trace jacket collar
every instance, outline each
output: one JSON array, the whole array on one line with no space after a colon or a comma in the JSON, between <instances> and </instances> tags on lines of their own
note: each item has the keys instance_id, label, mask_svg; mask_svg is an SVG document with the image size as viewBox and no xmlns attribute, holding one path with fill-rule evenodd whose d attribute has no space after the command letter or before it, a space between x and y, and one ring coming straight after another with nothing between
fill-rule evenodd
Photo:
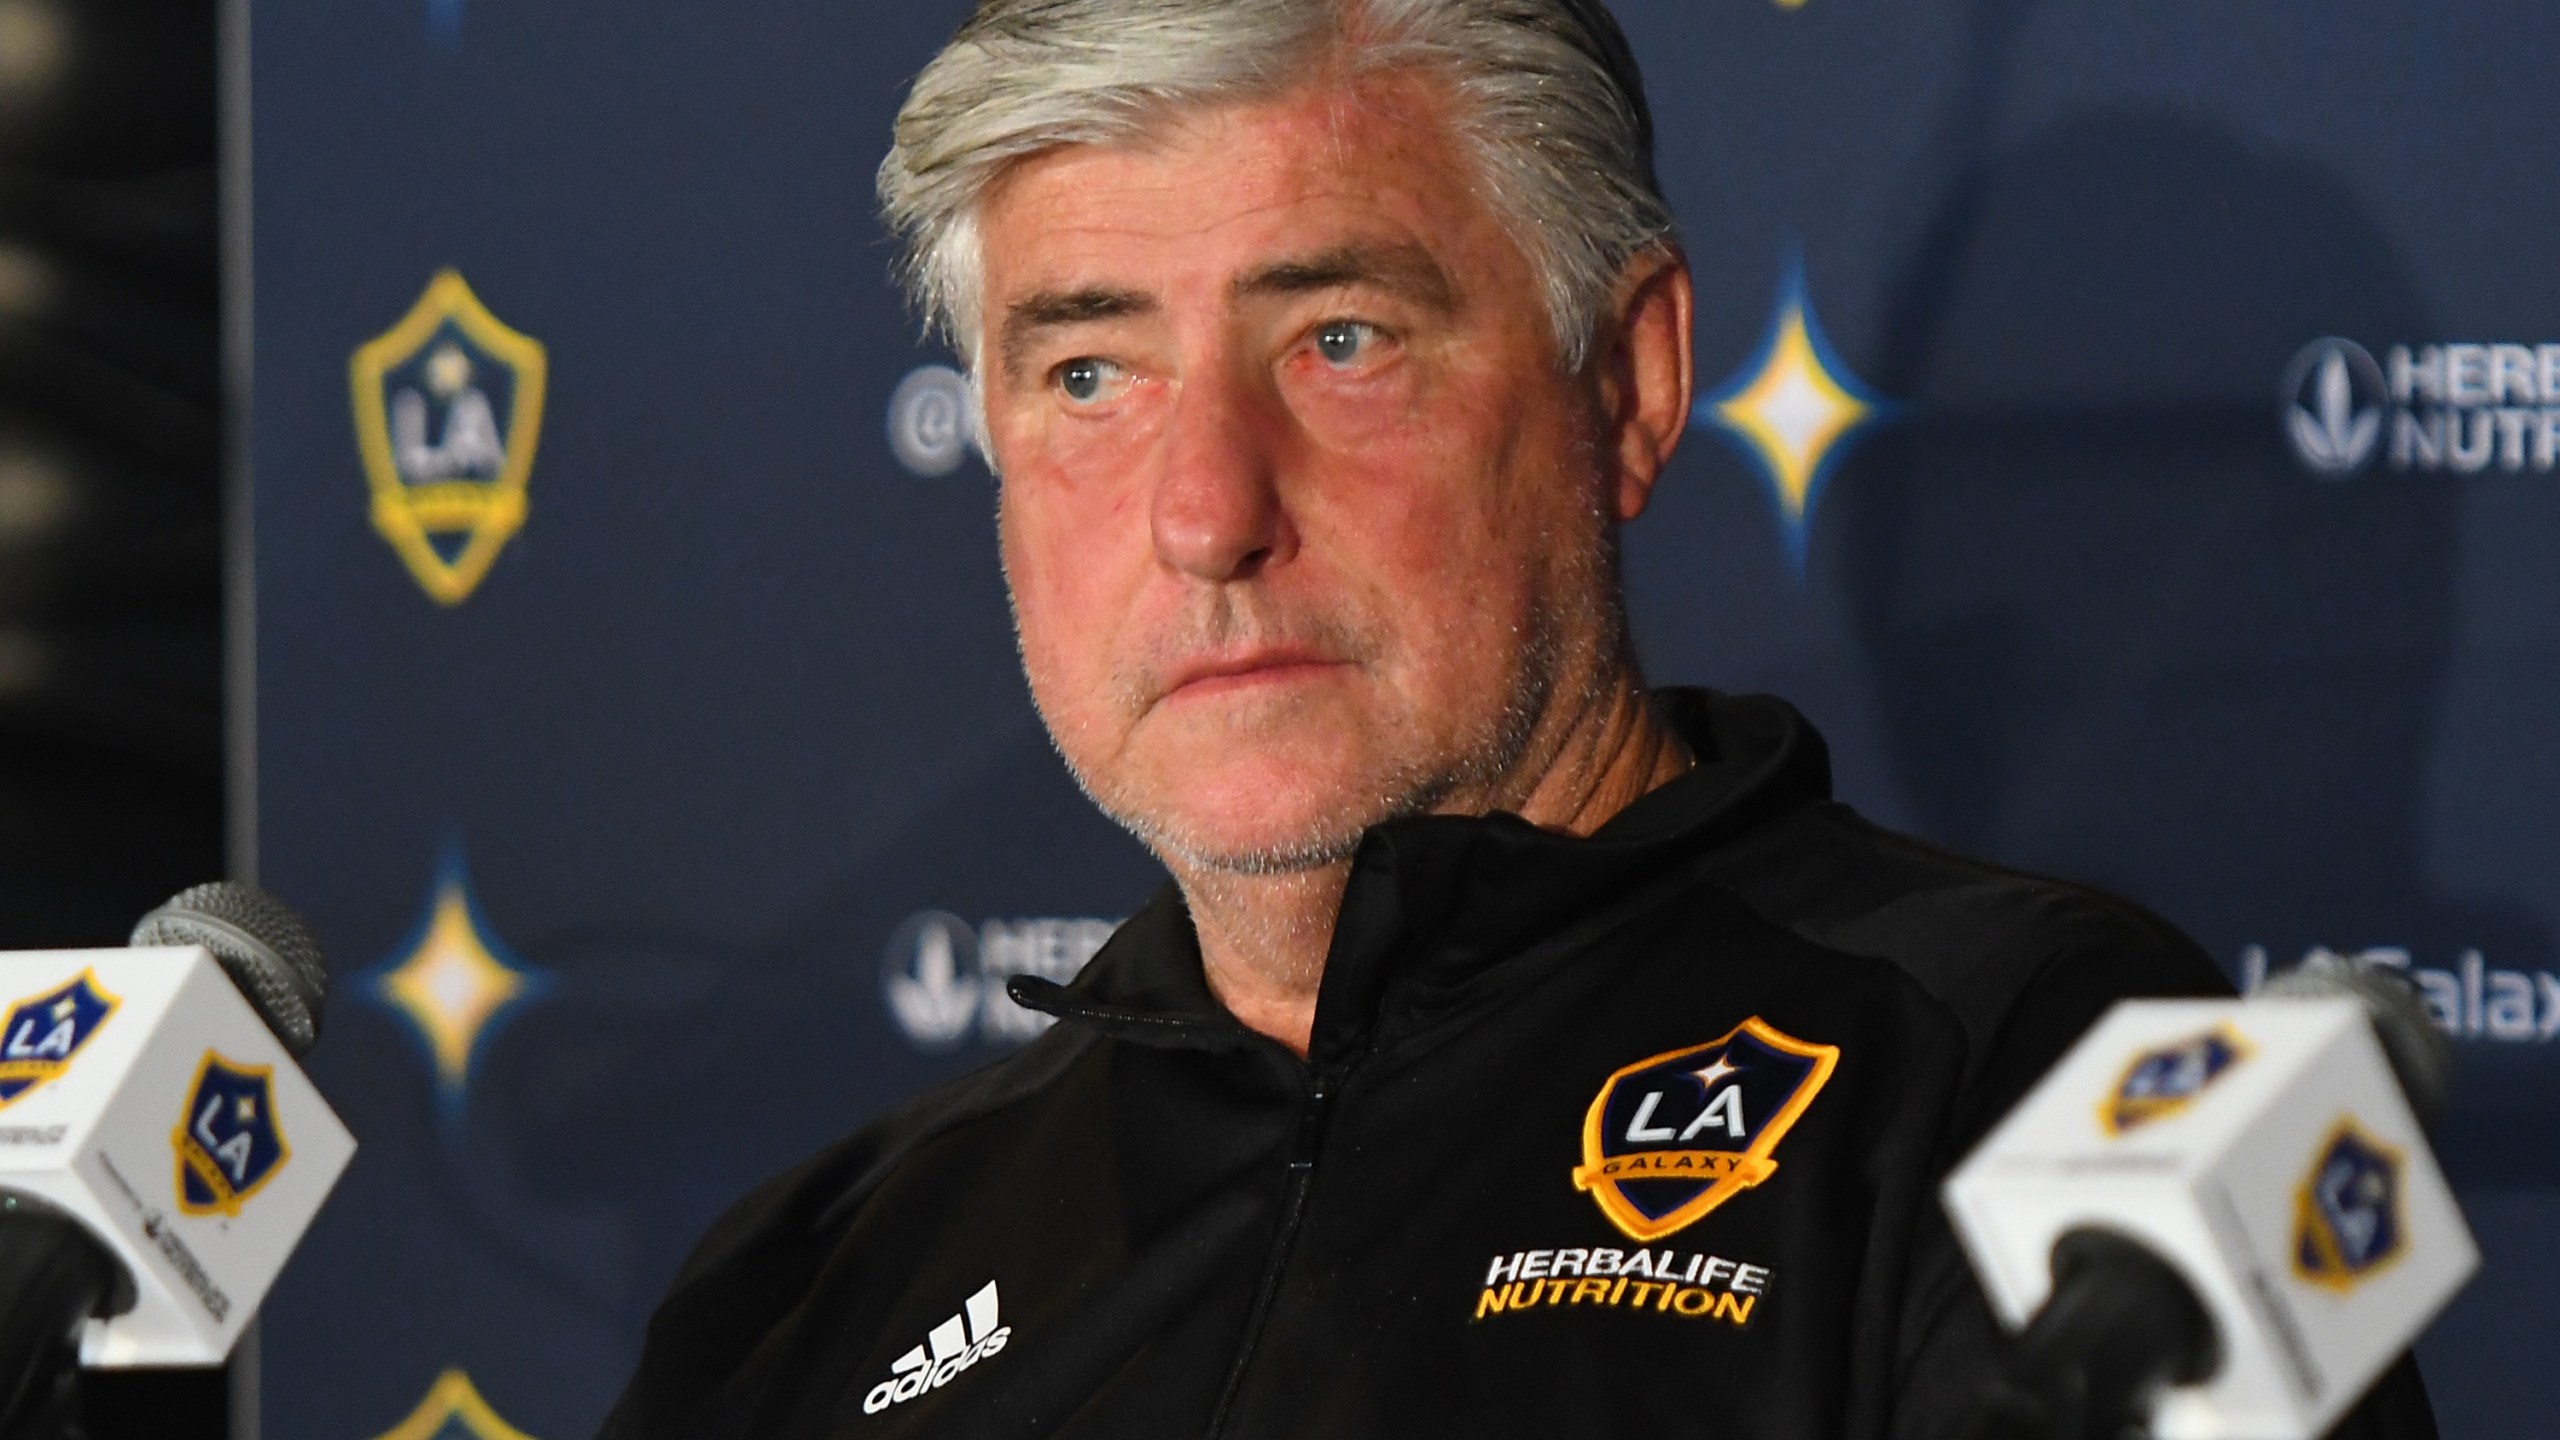
<instances>
[{"instance_id":1,"label":"jacket collar","mask_svg":"<svg viewBox=\"0 0 2560 1440\"><path fill-rule=\"evenodd\" d=\"M1357 850L1321 987L1310 1063L1320 1072L1365 1048L1394 990L1409 1007L1426 1009L1473 978L1692 867L1705 855L1786 809L1829 798L1828 750L1810 724L1783 700L1677 688L1654 691L1655 705L1696 755L1696 767L1641 797L1588 838L1542 830L1511 814L1412 817L1374 826ZM1205 982L1194 930L1177 888L1169 884L1110 940L1071 985L1018 977L1008 992L1029 1007L1144 1044L1248 1049L1264 1043L1220 1007Z\"/></svg>"}]
</instances>

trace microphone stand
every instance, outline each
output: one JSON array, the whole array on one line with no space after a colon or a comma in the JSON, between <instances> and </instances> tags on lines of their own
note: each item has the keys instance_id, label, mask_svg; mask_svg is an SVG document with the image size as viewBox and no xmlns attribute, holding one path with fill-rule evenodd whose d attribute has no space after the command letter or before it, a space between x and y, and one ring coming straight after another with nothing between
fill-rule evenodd
<instances>
[{"instance_id":1,"label":"microphone stand","mask_svg":"<svg viewBox=\"0 0 2560 1440\"><path fill-rule=\"evenodd\" d=\"M0 1440L81 1440L78 1335L85 1319L117 1309L118 1295L129 1288L120 1266L74 1221L31 1197L0 1191Z\"/></svg>"},{"instance_id":2,"label":"microphone stand","mask_svg":"<svg viewBox=\"0 0 2560 1440\"><path fill-rule=\"evenodd\" d=\"M2145 1246L2109 1231L2084 1228L2065 1233L2053 1248L2053 1291L2022 1334L2001 1374L1983 1391L1966 1434L1970 1440L2120 1440L2146 1435L2148 1411L2162 1388L2206 1381L2220 1368L2219 1343L2213 1320L2182 1275Z\"/></svg>"}]
</instances>

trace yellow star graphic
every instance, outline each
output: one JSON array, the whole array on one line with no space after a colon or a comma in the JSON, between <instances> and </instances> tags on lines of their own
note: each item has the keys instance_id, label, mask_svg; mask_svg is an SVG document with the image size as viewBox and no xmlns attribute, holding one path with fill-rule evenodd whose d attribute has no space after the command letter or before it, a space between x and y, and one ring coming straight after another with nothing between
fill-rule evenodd
<instances>
[{"instance_id":1,"label":"yellow star graphic","mask_svg":"<svg viewBox=\"0 0 2560 1440\"><path fill-rule=\"evenodd\" d=\"M1805 294L1800 270L1791 270L1760 353L1724 386L1701 402L1702 417L1731 434L1761 472L1778 506L1791 557L1801 568L1807 527L1828 465L1848 437L1887 410L1846 368L1831 358Z\"/></svg>"},{"instance_id":2,"label":"yellow star graphic","mask_svg":"<svg viewBox=\"0 0 2560 1440\"><path fill-rule=\"evenodd\" d=\"M473 367L467 355L456 346L448 343L431 354L425 364L429 386L440 396L450 397L457 394L470 383L473 376Z\"/></svg>"},{"instance_id":3,"label":"yellow star graphic","mask_svg":"<svg viewBox=\"0 0 2560 1440\"><path fill-rule=\"evenodd\" d=\"M530 1436L506 1423L482 1397L464 1370L450 1367L441 1373L415 1411L376 1440L451 1440L455 1432L481 1440L534 1440Z\"/></svg>"},{"instance_id":4,"label":"yellow star graphic","mask_svg":"<svg viewBox=\"0 0 2560 1440\"><path fill-rule=\"evenodd\" d=\"M480 929L466 876L458 861L449 861L439 875L422 931L411 949L374 978L379 996L406 1015L428 1044L440 1086L450 1099L459 1099L469 1080L476 1053L493 1020L511 1006L529 997L539 976L510 965L496 953L504 947Z\"/></svg>"}]
</instances>

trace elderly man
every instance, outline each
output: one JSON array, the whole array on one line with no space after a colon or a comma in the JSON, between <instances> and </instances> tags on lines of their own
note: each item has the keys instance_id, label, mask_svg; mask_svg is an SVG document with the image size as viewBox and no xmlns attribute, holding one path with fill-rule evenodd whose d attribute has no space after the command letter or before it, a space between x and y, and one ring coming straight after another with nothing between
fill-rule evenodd
<instances>
[{"instance_id":1,"label":"elderly man","mask_svg":"<svg viewBox=\"0 0 2560 1440\"><path fill-rule=\"evenodd\" d=\"M608 1436L841 1436L1938 1435L1951 1430L1990 1367L1997 1337L1934 1201L1939 1176L2113 998L2218 989L2215 967L2160 921L2108 897L1971 863L1874 829L1829 799L1822 742L1782 703L1645 688L1625 634L1616 531L1643 511L1691 409L1691 281L1651 168L1650 122L1632 56L1598 0L989 0L915 85L880 183L921 299L971 367L1001 483L1000 538L1030 689L1060 753L1091 797L1160 855L1173 881L1068 987L1017 979L1014 997L1062 1022L1019 1054L914 1103L758 1191L716 1226L670 1292ZM2425 1406L2405 1371L2394 1393L2421 1429Z\"/></svg>"}]
</instances>

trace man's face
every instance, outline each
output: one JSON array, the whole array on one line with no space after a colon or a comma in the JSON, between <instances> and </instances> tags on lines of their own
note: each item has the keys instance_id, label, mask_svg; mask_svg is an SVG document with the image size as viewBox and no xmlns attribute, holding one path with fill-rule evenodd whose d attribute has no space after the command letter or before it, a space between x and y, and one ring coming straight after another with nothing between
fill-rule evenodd
<instances>
[{"instance_id":1,"label":"man's face","mask_svg":"<svg viewBox=\"0 0 2560 1440\"><path fill-rule=\"evenodd\" d=\"M1519 770L1551 698L1594 684L1616 644L1608 533L1613 503L1595 448L1598 413L1589 387L1561 380L1536 274L1487 207L1429 83L1406 76L1193 115L1142 148L1067 147L1022 164L989 197L982 212L986 328L981 347L989 436L1002 473L1000 538L1032 694L1063 755L1098 802L1180 866L1247 871L1298 868L1343 857L1366 825L1412 810L1518 805Z\"/></svg>"}]
</instances>

